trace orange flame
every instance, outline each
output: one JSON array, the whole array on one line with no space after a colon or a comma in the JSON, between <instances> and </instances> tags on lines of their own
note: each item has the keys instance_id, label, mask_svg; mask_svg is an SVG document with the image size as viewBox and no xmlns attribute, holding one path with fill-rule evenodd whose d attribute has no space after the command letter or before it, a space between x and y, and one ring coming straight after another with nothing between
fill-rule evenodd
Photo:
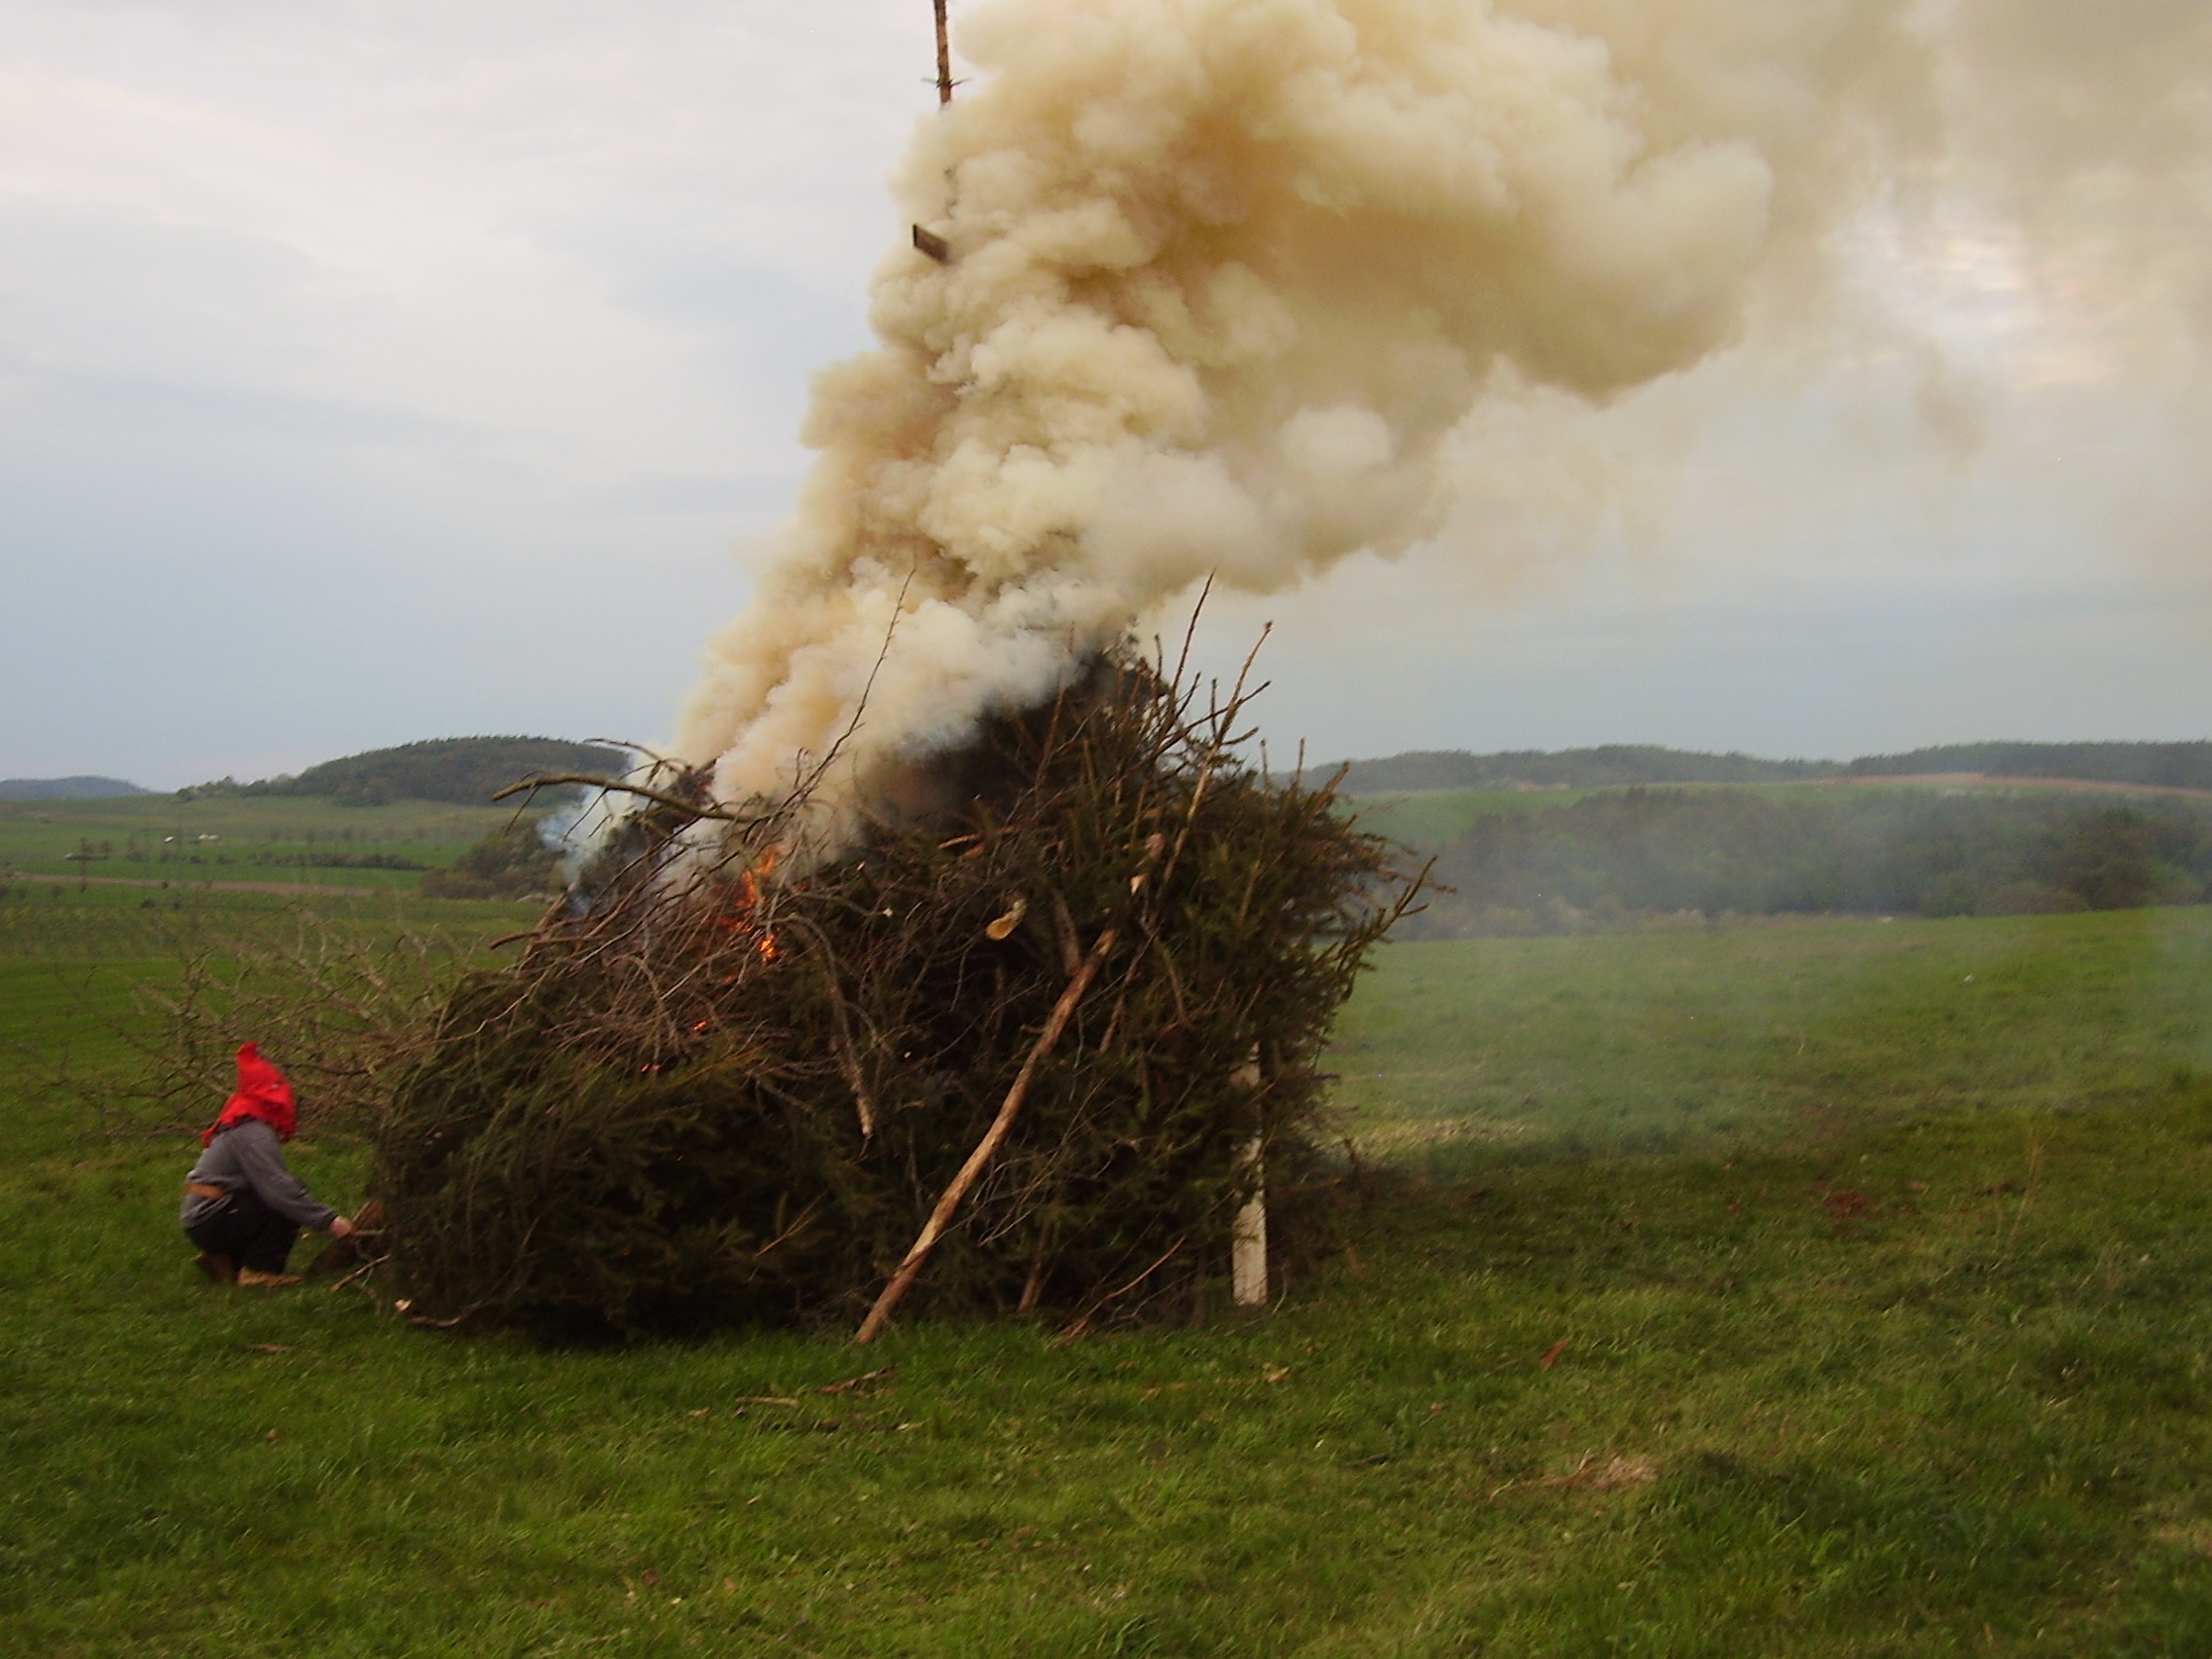
<instances>
[{"instance_id":1,"label":"orange flame","mask_svg":"<svg viewBox=\"0 0 2212 1659\"><path fill-rule=\"evenodd\" d=\"M732 936L750 938L755 951L763 962L775 961L778 954L774 932L759 928L754 918L760 904L760 880L772 872L778 863L782 848L772 845L763 851L756 863L739 874L741 895L735 912L718 920L718 925Z\"/></svg>"}]
</instances>

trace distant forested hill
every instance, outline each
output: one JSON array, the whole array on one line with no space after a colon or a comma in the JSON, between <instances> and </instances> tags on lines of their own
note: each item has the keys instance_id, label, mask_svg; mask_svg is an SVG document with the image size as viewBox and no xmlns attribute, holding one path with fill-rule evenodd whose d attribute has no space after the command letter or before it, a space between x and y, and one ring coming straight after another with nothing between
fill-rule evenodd
<instances>
[{"instance_id":1,"label":"distant forested hill","mask_svg":"<svg viewBox=\"0 0 2212 1659\"><path fill-rule=\"evenodd\" d=\"M1361 795L1421 791L1531 787L1612 788L1642 785L1772 783L1833 777L1965 773L2062 779L2212 791L2212 741L2175 743L1984 743L1935 747L1902 754L1864 756L1849 761L1759 758L1735 753L1716 755L1644 746L1613 746L1560 752L1419 752L1348 763L1343 793ZM1314 767L1306 776L1315 784L1333 775L1335 767Z\"/></svg>"},{"instance_id":2,"label":"distant forested hill","mask_svg":"<svg viewBox=\"0 0 2212 1659\"><path fill-rule=\"evenodd\" d=\"M0 801L96 799L148 794L154 793L132 783L101 776L72 776L53 779L0 779Z\"/></svg>"},{"instance_id":3,"label":"distant forested hill","mask_svg":"<svg viewBox=\"0 0 2212 1659\"><path fill-rule=\"evenodd\" d=\"M243 784L227 779L178 792L186 797L228 793L328 796L347 804L374 804L399 798L482 805L500 790L531 776L571 773L611 776L628 769L629 755L613 748L540 737L500 736L429 740L343 757L308 768L300 774Z\"/></svg>"}]
</instances>

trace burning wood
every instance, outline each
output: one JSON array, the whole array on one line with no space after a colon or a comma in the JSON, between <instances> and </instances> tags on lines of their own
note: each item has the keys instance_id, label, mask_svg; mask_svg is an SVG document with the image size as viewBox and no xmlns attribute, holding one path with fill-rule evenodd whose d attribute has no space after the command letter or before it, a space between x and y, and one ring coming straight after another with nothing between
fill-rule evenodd
<instances>
[{"instance_id":1,"label":"burning wood","mask_svg":"<svg viewBox=\"0 0 2212 1659\"><path fill-rule=\"evenodd\" d=\"M435 1042L402 1081L379 1134L373 1187L386 1205L387 1284L420 1318L635 1333L761 1320L868 1321L871 1337L894 1309L1037 1311L1091 1323L1186 1306L1201 1281L1222 1276L1262 1172L1295 1171L1318 1102L1314 1059L1370 946L1410 901L1381 840L1352 830L1321 792L1269 780L1240 758L1243 691L1206 698L1124 654L1042 709L993 720L977 743L940 767L943 805L916 821L877 823L845 858L803 866L785 852L785 816L707 808L689 787L657 790L585 882L590 907L547 920L514 966L470 979L445 1009Z\"/></svg>"},{"instance_id":2,"label":"burning wood","mask_svg":"<svg viewBox=\"0 0 2212 1659\"><path fill-rule=\"evenodd\" d=\"M780 846L772 844L763 849L756 862L738 874L736 906L727 916L725 925L732 934L744 940L763 962L773 962L777 954L775 934L759 924L763 881L773 873L783 850Z\"/></svg>"}]
</instances>

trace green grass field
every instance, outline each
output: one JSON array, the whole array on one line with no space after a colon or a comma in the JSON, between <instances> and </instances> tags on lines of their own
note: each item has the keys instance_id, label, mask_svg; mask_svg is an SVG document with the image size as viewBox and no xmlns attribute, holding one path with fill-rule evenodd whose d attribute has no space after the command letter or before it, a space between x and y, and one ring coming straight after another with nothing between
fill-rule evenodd
<instances>
[{"instance_id":1,"label":"green grass field","mask_svg":"<svg viewBox=\"0 0 2212 1659\"><path fill-rule=\"evenodd\" d=\"M468 807L410 800L367 809L314 797L233 797L181 801L165 794L95 800L0 802L0 872L170 884L251 883L414 890L421 870L373 866L377 861L425 866L447 864L489 831L511 821L511 806Z\"/></svg>"},{"instance_id":2,"label":"green grass field","mask_svg":"<svg viewBox=\"0 0 2212 1659\"><path fill-rule=\"evenodd\" d=\"M1355 814L1362 828L1422 851L1430 851L1460 835L1478 817L1504 812L1539 810L1567 805L1598 791L1542 788L1538 790L1450 790L1419 791L1346 797L1346 808Z\"/></svg>"},{"instance_id":3,"label":"green grass field","mask_svg":"<svg viewBox=\"0 0 2212 1659\"><path fill-rule=\"evenodd\" d=\"M37 1084L62 1042L96 1068L146 912L73 902L0 957L0 1651L43 1655L1520 1655L2204 1654L2212 1636L2212 909L1926 922L1831 921L1720 931L1391 946L1347 1014L1338 1057L1345 1123L1370 1170L1363 1198L1266 1313L1056 1345L1050 1328L907 1322L872 1350L791 1333L580 1353L417 1330L327 1288L259 1296L200 1285L172 1217L189 1143L96 1139ZM359 1150L336 1137L297 1147L295 1166L340 1202L358 1192ZM495 932L498 905L449 921Z\"/></svg>"},{"instance_id":4,"label":"green grass field","mask_svg":"<svg viewBox=\"0 0 2212 1659\"><path fill-rule=\"evenodd\" d=\"M1341 1023L1334 1059L1349 1132L1395 1150L1482 1142L1495 1155L1541 1157L1691 1149L1746 1137L1765 1142L1880 1122L1903 1112L2049 1111L2151 1098L2179 1071L2212 1073L2212 911L2197 907L2041 917L1965 918L1940 922L1781 918L1723 929L1701 925L1607 938L1474 940L1391 947Z\"/></svg>"},{"instance_id":5,"label":"green grass field","mask_svg":"<svg viewBox=\"0 0 2212 1659\"><path fill-rule=\"evenodd\" d=\"M1466 831L1478 818L1488 815L1557 808L1607 791L1591 789L1540 788L1407 791L1346 797L1346 806L1366 828L1423 853L1434 851ZM1648 786L1654 790L1749 792L1784 800L1829 800L1839 792L1922 793L2055 796L2119 801L2169 799L2174 793L2156 789L2140 791L2050 781L2040 787L2009 779L1982 781L1936 775L1923 782L1894 779L1875 781L1837 779L1757 784L1679 784Z\"/></svg>"}]
</instances>

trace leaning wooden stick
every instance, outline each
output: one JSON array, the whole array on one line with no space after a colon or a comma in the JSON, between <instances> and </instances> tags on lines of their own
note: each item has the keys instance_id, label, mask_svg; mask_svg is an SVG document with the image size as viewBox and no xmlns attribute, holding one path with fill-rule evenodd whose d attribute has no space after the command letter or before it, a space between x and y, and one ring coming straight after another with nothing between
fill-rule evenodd
<instances>
[{"instance_id":1,"label":"leaning wooden stick","mask_svg":"<svg viewBox=\"0 0 2212 1659\"><path fill-rule=\"evenodd\" d=\"M912 1284L971 1188L986 1168L1011 1130L1040 1065L1058 1042L1081 1000L1119 940L1118 924L1102 931L1059 996L987 1130L944 1191L894 1276L879 1295L854 1338L856 1345L867 1345L879 1334L895 1307ZM1147 841L1144 859L1130 885L1132 899L1141 891L1165 842L1157 833Z\"/></svg>"}]
</instances>

